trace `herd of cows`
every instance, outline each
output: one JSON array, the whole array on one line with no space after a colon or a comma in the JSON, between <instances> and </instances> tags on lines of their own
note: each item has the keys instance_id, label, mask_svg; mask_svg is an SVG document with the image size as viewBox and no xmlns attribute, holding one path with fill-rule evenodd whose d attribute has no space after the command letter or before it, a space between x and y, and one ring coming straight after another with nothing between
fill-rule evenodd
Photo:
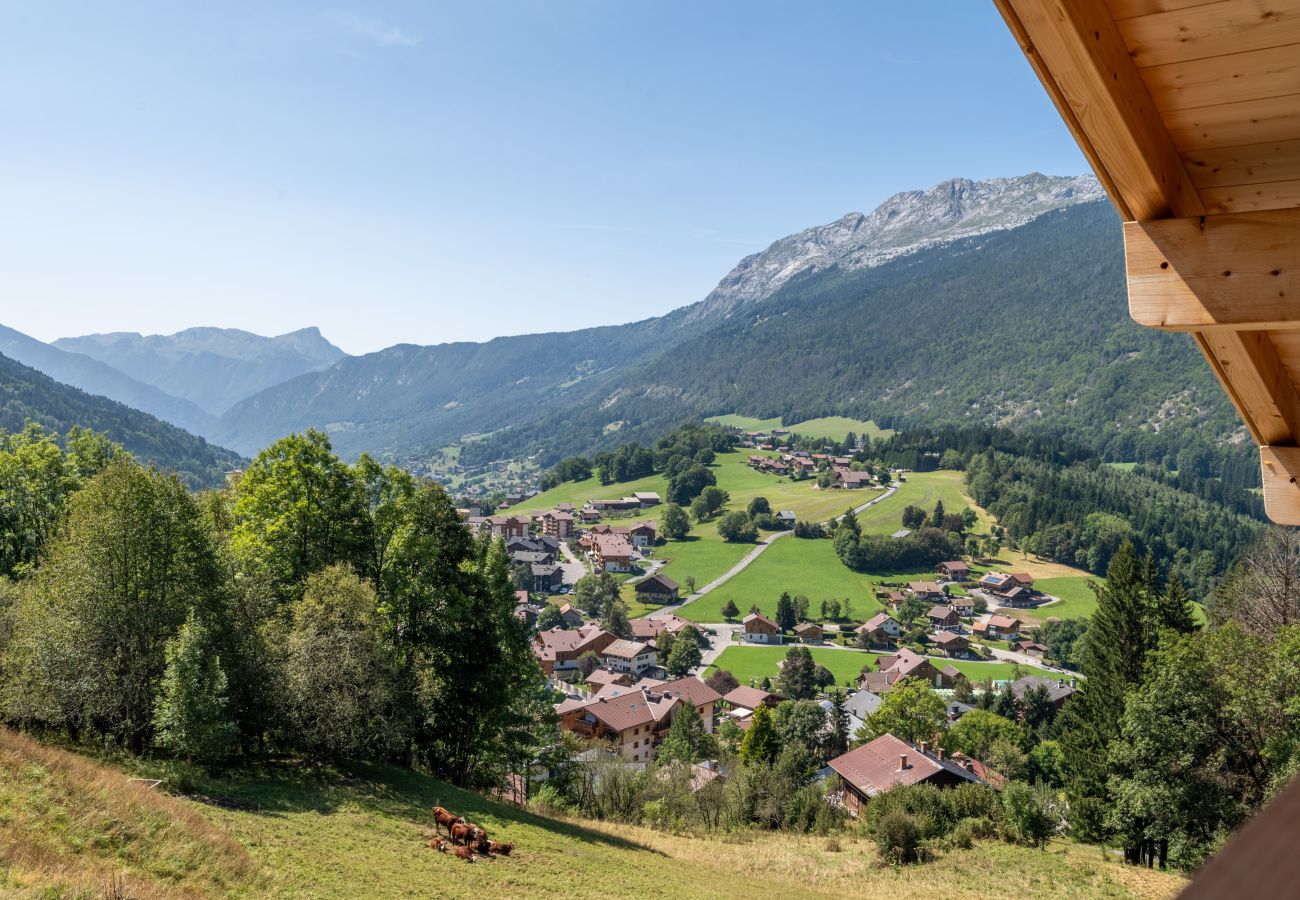
<instances>
[{"instance_id":1,"label":"herd of cows","mask_svg":"<svg viewBox=\"0 0 1300 900\"><path fill-rule=\"evenodd\" d=\"M500 843L488 839L486 831L481 827L468 822L464 817L455 815L441 806L433 806L432 811L437 828L446 827L448 834L448 840L436 835L430 842L430 847L440 852L450 852L459 858L470 863L476 862L479 857L489 857L493 855L509 856L514 848L513 843Z\"/></svg>"}]
</instances>

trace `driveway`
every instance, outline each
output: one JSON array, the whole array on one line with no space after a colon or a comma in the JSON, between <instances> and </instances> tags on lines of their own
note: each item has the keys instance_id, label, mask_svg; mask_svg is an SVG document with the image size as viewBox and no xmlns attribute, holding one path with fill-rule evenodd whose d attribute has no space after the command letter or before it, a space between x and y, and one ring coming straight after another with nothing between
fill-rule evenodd
<instances>
[{"instance_id":1,"label":"driveway","mask_svg":"<svg viewBox=\"0 0 1300 900\"><path fill-rule=\"evenodd\" d=\"M575 556L566 542L561 542L560 547L562 558L561 565L563 573L563 580L566 585L574 585L576 581L590 572L585 562Z\"/></svg>"}]
</instances>

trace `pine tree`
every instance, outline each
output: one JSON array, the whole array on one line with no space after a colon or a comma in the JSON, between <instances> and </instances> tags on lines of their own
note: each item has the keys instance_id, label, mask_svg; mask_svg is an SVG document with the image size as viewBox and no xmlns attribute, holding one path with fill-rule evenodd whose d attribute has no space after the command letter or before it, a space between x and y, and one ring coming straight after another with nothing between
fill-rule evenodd
<instances>
[{"instance_id":1,"label":"pine tree","mask_svg":"<svg viewBox=\"0 0 1300 900\"><path fill-rule=\"evenodd\" d=\"M851 506L844 514L840 521L839 527L846 529L856 536L860 536L861 532L860 526L855 513Z\"/></svg>"},{"instance_id":2,"label":"pine tree","mask_svg":"<svg viewBox=\"0 0 1300 900\"><path fill-rule=\"evenodd\" d=\"M760 704L751 717L751 725L741 742L740 751L741 758L746 764L759 763L769 763L775 759L780 750L780 743L776 731L771 710L764 704Z\"/></svg>"},{"instance_id":3,"label":"pine tree","mask_svg":"<svg viewBox=\"0 0 1300 900\"><path fill-rule=\"evenodd\" d=\"M155 703L154 723L156 742L162 747L185 757L188 766L192 766L195 759L220 760L230 751L237 733L228 711L227 680L218 657L212 650L209 632L191 614L176 636L166 643L166 667Z\"/></svg>"},{"instance_id":4,"label":"pine tree","mask_svg":"<svg viewBox=\"0 0 1300 900\"><path fill-rule=\"evenodd\" d=\"M946 513L942 500L937 501L930 519L929 524L932 527L938 528L942 527L944 517Z\"/></svg>"},{"instance_id":5,"label":"pine tree","mask_svg":"<svg viewBox=\"0 0 1300 900\"><path fill-rule=\"evenodd\" d=\"M668 734L658 749L656 755L656 761L661 764L680 762L690 764L707 758L710 738L696 707L687 700L674 712Z\"/></svg>"},{"instance_id":6,"label":"pine tree","mask_svg":"<svg viewBox=\"0 0 1300 900\"><path fill-rule=\"evenodd\" d=\"M797 623L797 614L792 598L788 593L782 592L777 604L775 618L777 625L784 631L792 630Z\"/></svg>"},{"instance_id":7,"label":"pine tree","mask_svg":"<svg viewBox=\"0 0 1300 900\"><path fill-rule=\"evenodd\" d=\"M722 608L721 612L726 621L731 621L739 614L739 610L733 600L728 599Z\"/></svg>"},{"instance_id":8,"label":"pine tree","mask_svg":"<svg viewBox=\"0 0 1300 900\"><path fill-rule=\"evenodd\" d=\"M847 696L843 689L837 689L830 694L831 707L829 714L831 730L827 743L827 756L834 757L842 754L847 751L850 738L849 729L849 715L847 705Z\"/></svg>"}]
</instances>

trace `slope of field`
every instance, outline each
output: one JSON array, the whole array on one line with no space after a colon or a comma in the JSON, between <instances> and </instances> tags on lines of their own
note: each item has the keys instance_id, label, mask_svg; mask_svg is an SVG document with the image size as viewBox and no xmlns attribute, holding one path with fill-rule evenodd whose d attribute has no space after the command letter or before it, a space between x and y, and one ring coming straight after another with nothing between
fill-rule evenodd
<instances>
[{"instance_id":1,"label":"slope of field","mask_svg":"<svg viewBox=\"0 0 1300 900\"><path fill-rule=\"evenodd\" d=\"M778 665L785 657L790 647L731 646L724 650L709 670L725 669L733 673L742 684L749 684L765 677L775 679L779 672ZM840 685L854 686L863 667L869 664L874 668L876 658L883 654L861 651L813 646L810 650L815 661L830 670ZM945 660L935 665L952 665L974 682L981 682L988 678L998 681L1010 678L1015 667L1012 663Z\"/></svg>"},{"instance_id":2,"label":"slope of field","mask_svg":"<svg viewBox=\"0 0 1300 900\"><path fill-rule=\"evenodd\" d=\"M1067 898L1171 897L1185 882L1178 877L1120 865L1095 848L1057 840L1045 852L989 842L904 870L879 866L873 843L853 833L827 838L751 832L719 837L665 834L637 827L543 817L458 790L434 779L395 767L362 765L343 770L270 767L198 785L203 801L176 798L127 784L123 773L0 731L0 893L7 897L387 897L622 898L824 897ZM434 803L452 808L517 846L513 856L468 865L426 847L433 830L428 810ZM74 799L75 811L50 784Z\"/></svg>"},{"instance_id":3,"label":"slope of field","mask_svg":"<svg viewBox=\"0 0 1300 900\"><path fill-rule=\"evenodd\" d=\"M895 432L891 429L882 429L873 422L841 416L830 416L805 420L784 426L780 417L762 419L736 414L709 417L707 421L747 431L769 431L780 428L806 437L842 441L850 430L859 436L865 435L874 440L890 436Z\"/></svg>"},{"instance_id":4,"label":"slope of field","mask_svg":"<svg viewBox=\"0 0 1300 900\"><path fill-rule=\"evenodd\" d=\"M952 470L939 470L931 472L913 472L904 476L907 480L895 495L858 515L860 528L869 533L891 534L902 528L901 515L905 506L914 505L928 512L932 511L937 502L942 501L946 512L960 514L967 506L975 510L980 519L975 528L976 533L987 533L991 523L991 517L973 504L964 492L964 473Z\"/></svg>"},{"instance_id":5,"label":"slope of field","mask_svg":"<svg viewBox=\"0 0 1300 900\"><path fill-rule=\"evenodd\" d=\"M748 466L748 453L734 452L719 454L711 468L719 486L730 494L729 509L744 509L755 496L767 497L773 510L788 509L794 511L799 519L811 521L824 521L840 514L850 505L861 505L879 492L859 490L849 492L818 489L814 479L796 481L762 473ZM666 497L668 481L659 474L603 486L595 477L576 482L567 482L540 494L511 509L511 512L534 512L552 508L561 503L571 503L580 508L589 499L617 498L641 491L654 492ZM644 510L640 518L657 519L661 512L661 507ZM696 527L700 535L715 531L715 526L707 523Z\"/></svg>"}]
</instances>

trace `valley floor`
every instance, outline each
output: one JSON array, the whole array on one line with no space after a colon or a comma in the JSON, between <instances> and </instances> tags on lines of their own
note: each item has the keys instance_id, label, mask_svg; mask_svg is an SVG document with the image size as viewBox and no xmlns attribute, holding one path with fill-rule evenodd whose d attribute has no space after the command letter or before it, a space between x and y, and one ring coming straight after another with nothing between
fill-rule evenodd
<instances>
[{"instance_id":1,"label":"valley floor","mask_svg":"<svg viewBox=\"0 0 1300 900\"><path fill-rule=\"evenodd\" d=\"M410 771L386 766L358 766L343 770L272 767L201 784L194 798L179 798L129 782L125 773L0 730L0 895L22 897L126 896L141 897L471 897L660 898L791 897L1095 898L1172 897L1184 882L1179 876L1123 866L1096 848L1058 840L1042 851L989 842L911 868L880 867L873 843L853 833L824 837L749 832L732 836L684 837L631 826L544 817L482 798ZM432 831L428 810L435 803L457 810L517 847L512 857L468 865L426 847Z\"/></svg>"}]
</instances>

